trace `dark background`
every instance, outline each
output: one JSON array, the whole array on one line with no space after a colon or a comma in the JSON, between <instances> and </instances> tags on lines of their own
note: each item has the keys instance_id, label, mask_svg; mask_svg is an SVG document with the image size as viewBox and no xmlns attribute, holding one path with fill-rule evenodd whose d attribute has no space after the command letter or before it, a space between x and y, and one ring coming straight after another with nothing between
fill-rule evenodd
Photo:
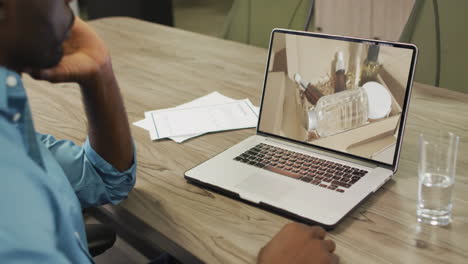
<instances>
[{"instance_id":1,"label":"dark background","mask_svg":"<svg viewBox=\"0 0 468 264\"><path fill-rule=\"evenodd\" d=\"M87 0L85 1L81 0L80 5L87 10L88 18L91 19L114 16L123 16L132 17L170 26L174 26L174 20L172 4L172 0Z\"/></svg>"}]
</instances>

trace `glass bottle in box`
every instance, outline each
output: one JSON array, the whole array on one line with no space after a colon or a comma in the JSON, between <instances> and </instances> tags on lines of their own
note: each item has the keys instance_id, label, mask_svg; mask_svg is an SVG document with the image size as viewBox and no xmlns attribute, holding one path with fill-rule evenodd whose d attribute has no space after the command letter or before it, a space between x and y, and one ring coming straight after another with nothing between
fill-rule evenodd
<instances>
[{"instance_id":1,"label":"glass bottle in box","mask_svg":"<svg viewBox=\"0 0 468 264\"><path fill-rule=\"evenodd\" d=\"M365 125L371 119L380 119L388 116L391 110L392 100L390 92L380 84L376 82L367 82L363 87L353 90L349 90L321 97L317 102L316 107L308 112L308 130L311 131L315 130L320 137L325 137L333 135Z\"/></svg>"}]
</instances>

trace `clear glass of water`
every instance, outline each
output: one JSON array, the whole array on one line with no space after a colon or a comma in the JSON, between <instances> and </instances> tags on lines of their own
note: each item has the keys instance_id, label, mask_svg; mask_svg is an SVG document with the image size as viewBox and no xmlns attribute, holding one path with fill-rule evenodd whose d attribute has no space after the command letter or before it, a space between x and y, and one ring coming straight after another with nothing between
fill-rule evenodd
<instances>
[{"instance_id":1,"label":"clear glass of water","mask_svg":"<svg viewBox=\"0 0 468 264\"><path fill-rule=\"evenodd\" d=\"M419 141L419 166L418 170L419 178L418 203L417 210L418 222L441 226L447 225L451 222L452 200L452 192L455 181L457 156L458 152L459 137L450 132L435 135L421 134Z\"/></svg>"}]
</instances>

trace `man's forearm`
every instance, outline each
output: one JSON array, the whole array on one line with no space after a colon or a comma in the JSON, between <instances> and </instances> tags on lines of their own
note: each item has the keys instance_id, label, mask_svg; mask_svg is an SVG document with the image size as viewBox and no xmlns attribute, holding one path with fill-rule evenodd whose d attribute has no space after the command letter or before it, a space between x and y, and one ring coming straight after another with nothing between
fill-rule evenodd
<instances>
[{"instance_id":1,"label":"man's forearm","mask_svg":"<svg viewBox=\"0 0 468 264\"><path fill-rule=\"evenodd\" d=\"M89 139L92 147L98 153L108 162L120 171L124 171L130 167L133 161L133 149L131 136L128 121L123 102L117 82L114 75L110 61L91 79L80 84L85 108L88 120Z\"/></svg>"}]
</instances>

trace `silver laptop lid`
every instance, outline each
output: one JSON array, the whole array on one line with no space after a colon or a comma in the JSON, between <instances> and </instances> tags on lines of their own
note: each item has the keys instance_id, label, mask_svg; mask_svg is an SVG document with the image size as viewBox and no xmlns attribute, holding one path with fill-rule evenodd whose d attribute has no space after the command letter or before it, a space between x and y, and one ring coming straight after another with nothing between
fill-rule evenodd
<instances>
[{"instance_id":1,"label":"silver laptop lid","mask_svg":"<svg viewBox=\"0 0 468 264\"><path fill-rule=\"evenodd\" d=\"M257 133L288 140L366 161L390 167L396 172L410 97L417 54L416 46L407 44L347 37L277 29L272 32Z\"/></svg>"}]
</instances>

